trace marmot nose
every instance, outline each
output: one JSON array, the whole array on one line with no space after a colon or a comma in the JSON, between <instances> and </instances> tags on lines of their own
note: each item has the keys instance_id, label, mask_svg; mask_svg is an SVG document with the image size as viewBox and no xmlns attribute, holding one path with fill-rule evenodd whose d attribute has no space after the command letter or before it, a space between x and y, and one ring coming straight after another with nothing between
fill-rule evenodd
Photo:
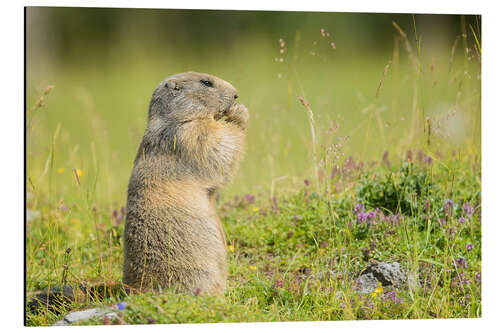
<instances>
[{"instance_id":1,"label":"marmot nose","mask_svg":"<svg viewBox=\"0 0 500 333\"><path fill-rule=\"evenodd\" d=\"M238 98L238 94L236 92L234 95L234 99L237 99Z\"/></svg>"}]
</instances>

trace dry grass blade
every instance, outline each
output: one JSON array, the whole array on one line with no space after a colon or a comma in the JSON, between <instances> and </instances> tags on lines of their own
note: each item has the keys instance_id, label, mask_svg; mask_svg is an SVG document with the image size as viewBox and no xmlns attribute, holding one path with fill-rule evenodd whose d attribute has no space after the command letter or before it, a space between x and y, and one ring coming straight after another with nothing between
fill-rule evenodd
<instances>
[{"instance_id":1,"label":"dry grass blade","mask_svg":"<svg viewBox=\"0 0 500 333\"><path fill-rule=\"evenodd\" d=\"M80 181L77 170L75 169L73 169L74 174L78 184L80 187Z\"/></svg>"},{"instance_id":2,"label":"dry grass blade","mask_svg":"<svg viewBox=\"0 0 500 333\"><path fill-rule=\"evenodd\" d=\"M307 111L309 116L309 123L311 132L312 142L313 153L314 165L315 172L316 186L319 193L318 167L317 163L316 148L316 138L314 126L314 116L313 111L312 111L308 102L302 96L298 96L298 98L302 104L303 104Z\"/></svg>"},{"instance_id":3,"label":"dry grass blade","mask_svg":"<svg viewBox=\"0 0 500 333\"><path fill-rule=\"evenodd\" d=\"M399 33L403 39L405 43L405 46L413 64L415 66L415 70L417 70L417 66L416 62L414 58L413 50L411 46L411 44L407 36L407 35L399 25L394 21L392 21L392 24Z\"/></svg>"},{"instance_id":4,"label":"dry grass blade","mask_svg":"<svg viewBox=\"0 0 500 333\"><path fill-rule=\"evenodd\" d=\"M49 94L54 87L54 85L50 85L46 87L46 88L40 97L39 97L28 111L28 114L39 108L43 107L45 105L44 100L45 102L45 97Z\"/></svg>"},{"instance_id":5,"label":"dry grass blade","mask_svg":"<svg viewBox=\"0 0 500 333\"><path fill-rule=\"evenodd\" d=\"M453 67L454 57L455 52L460 36L461 35L458 35L455 40L451 50L450 60L449 63L449 72L451 72Z\"/></svg>"},{"instance_id":6,"label":"dry grass blade","mask_svg":"<svg viewBox=\"0 0 500 333\"><path fill-rule=\"evenodd\" d=\"M384 68L383 74L379 83L379 85L376 92L376 97L378 97L380 91L384 81L387 74L387 72L391 64L391 61L389 61Z\"/></svg>"}]
</instances>

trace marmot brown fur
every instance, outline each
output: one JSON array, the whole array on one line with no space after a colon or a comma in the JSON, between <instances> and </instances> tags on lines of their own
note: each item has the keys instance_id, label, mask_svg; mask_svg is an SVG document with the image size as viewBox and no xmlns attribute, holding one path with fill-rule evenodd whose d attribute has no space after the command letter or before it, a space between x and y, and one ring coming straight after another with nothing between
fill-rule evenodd
<instances>
[{"instance_id":1,"label":"marmot brown fur","mask_svg":"<svg viewBox=\"0 0 500 333\"><path fill-rule=\"evenodd\" d=\"M128 187L127 211L124 238L124 248L123 283L140 290L172 287L185 292L206 293L211 295L222 294L225 289L227 273L225 235L215 208L215 192L230 180L237 170L243 151L246 124L249 116L246 107L236 103L237 91L230 83L211 75L191 72L169 76L156 88L150 101L147 127L136 157Z\"/></svg>"}]
</instances>

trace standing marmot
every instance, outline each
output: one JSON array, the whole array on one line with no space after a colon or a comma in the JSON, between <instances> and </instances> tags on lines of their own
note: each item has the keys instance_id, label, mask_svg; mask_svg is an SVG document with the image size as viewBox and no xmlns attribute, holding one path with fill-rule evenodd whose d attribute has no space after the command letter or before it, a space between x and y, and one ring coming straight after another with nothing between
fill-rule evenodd
<instances>
[{"instance_id":1,"label":"standing marmot","mask_svg":"<svg viewBox=\"0 0 500 333\"><path fill-rule=\"evenodd\" d=\"M237 91L230 83L211 75L190 72L173 75L164 80L155 90L150 102L147 127L136 157L128 188L127 210L124 237L124 283L139 290L174 287L181 291L192 292L196 290L213 295L224 293L227 273L225 235L215 209L215 191L228 182L237 170L243 151L245 129L249 115L245 106L236 104Z\"/></svg>"}]
</instances>

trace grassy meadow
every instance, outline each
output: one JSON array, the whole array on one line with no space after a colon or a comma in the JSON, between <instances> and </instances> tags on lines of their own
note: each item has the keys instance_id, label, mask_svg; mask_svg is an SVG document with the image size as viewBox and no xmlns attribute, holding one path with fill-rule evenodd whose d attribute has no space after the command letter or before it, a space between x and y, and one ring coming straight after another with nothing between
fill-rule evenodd
<instances>
[{"instance_id":1,"label":"grassy meadow","mask_svg":"<svg viewBox=\"0 0 500 333\"><path fill-rule=\"evenodd\" d=\"M227 236L230 268L227 291L223 298L179 295L169 291L156 295L152 293L97 299L65 305L60 315L47 311L26 314L27 326L52 325L69 311L126 302L127 306L120 311L119 323L166 323L444 318L481 317L481 93L480 28L464 23L452 39L429 44L410 14L405 22L387 22L393 32L384 49L373 49L373 53L360 52L354 43L348 43L350 31L328 29L328 24L284 31L280 34L257 33L243 36L229 45L214 44L212 52L201 46L178 48L169 44L139 49L132 43L120 42L101 53L89 52L74 61L46 66L28 53L26 92L26 200L29 218L26 224L26 287L28 294L44 288L68 283L109 284L121 280L123 218L128 178L146 123L149 99L155 86L166 76L190 70L214 74L232 83L250 113L245 158L233 183L219 193L218 210ZM367 295L357 292L356 277L373 261L399 262L416 281L397 289L386 285ZM99 318L85 324L104 324Z\"/></svg>"}]
</instances>

